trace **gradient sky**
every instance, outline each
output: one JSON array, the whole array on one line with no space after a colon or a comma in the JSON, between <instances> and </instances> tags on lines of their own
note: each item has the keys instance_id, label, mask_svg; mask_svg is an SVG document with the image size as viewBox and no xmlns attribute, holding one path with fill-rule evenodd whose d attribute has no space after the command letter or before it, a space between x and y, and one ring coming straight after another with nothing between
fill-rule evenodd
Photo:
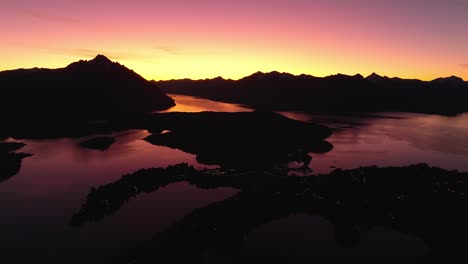
<instances>
[{"instance_id":1,"label":"gradient sky","mask_svg":"<svg viewBox=\"0 0 468 264\"><path fill-rule=\"evenodd\" d=\"M374 72L384 75L427 80L438 77L456 75L468 80L468 0L398 0L388 1L366 0L205 0L201 1L161 0L0 0L0 70L39 67L58 68L80 59L89 59L100 53L127 66L149 79L202 78L221 76L236 79L258 71L268 71L277 70L296 74L305 73L317 76L324 76L337 73L367 75Z\"/></svg>"}]
</instances>

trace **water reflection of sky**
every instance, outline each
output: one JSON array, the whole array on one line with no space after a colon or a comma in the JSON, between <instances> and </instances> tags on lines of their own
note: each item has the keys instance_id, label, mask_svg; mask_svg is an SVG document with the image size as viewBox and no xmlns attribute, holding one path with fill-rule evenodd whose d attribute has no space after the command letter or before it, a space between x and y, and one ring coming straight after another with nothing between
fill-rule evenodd
<instances>
[{"instance_id":1,"label":"water reflection of sky","mask_svg":"<svg viewBox=\"0 0 468 264\"><path fill-rule=\"evenodd\" d=\"M194 97L190 96L182 95L169 94L176 102L176 106L161 112L197 112L206 111L229 112L237 112L250 111L253 109L248 107L236 104L231 104L213 101L201 98Z\"/></svg>"},{"instance_id":2,"label":"water reflection of sky","mask_svg":"<svg viewBox=\"0 0 468 264\"><path fill-rule=\"evenodd\" d=\"M334 145L334 151L320 155L315 155L311 166L320 172L327 172L330 166L345 168L376 165L383 166L398 166L419 163L427 163L432 166L437 166L449 169L455 169L468 172L468 165L466 161L468 157L468 114L453 117L437 116L436 115L404 114L391 114L400 118L363 118L349 117L343 118L343 122L359 123L359 125L337 130L328 140Z\"/></svg>"},{"instance_id":3,"label":"water reflection of sky","mask_svg":"<svg viewBox=\"0 0 468 264\"><path fill-rule=\"evenodd\" d=\"M2 259L6 263L101 263L107 258L118 253L121 248L127 248L147 239L194 209L225 198L237 191L229 188L220 188L213 190L201 190L184 183L172 184L156 192L141 195L131 200L113 217L107 218L100 222L78 229L70 227L68 223L71 217L82 205L92 187L108 184L119 179L124 175L142 168L159 167L184 162L199 168L206 167L195 160L195 156L178 150L151 145L142 139L148 135L147 131L136 130L115 134L116 142L105 152L80 148L79 143L82 139L25 140L26 146L20 151L36 154L31 157L23 160L23 166L18 174L0 185L0 206L2 213L0 224Z\"/></svg>"}]
</instances>

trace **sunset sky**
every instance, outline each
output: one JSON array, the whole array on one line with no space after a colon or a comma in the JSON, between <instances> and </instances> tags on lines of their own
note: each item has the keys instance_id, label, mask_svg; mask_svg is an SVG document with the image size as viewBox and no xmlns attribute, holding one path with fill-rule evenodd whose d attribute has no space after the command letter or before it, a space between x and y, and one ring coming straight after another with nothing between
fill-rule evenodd
<instances>
[{"instance_id":1,"label":"sunset sky","mask_svg":"<svg viewBox=\"0 0 468 264\"><path fill-rule=\"evenodd\" d=\"M56 0L0 0L0 70L37 67L58 68L80 59L90 59L100 53L131 68L148 79L199 78L209 78L218 76L237 79L257 71L282 71L296 74L305 73L317 76L324 76L337 73L367 75L374 72L384 75L427 80L445 76L456 75L468 80L468 0L395 0L391 1L361 0L207 0L200 1L162 0L82 0L78 1Z\"/></svg>"}]
</instances>

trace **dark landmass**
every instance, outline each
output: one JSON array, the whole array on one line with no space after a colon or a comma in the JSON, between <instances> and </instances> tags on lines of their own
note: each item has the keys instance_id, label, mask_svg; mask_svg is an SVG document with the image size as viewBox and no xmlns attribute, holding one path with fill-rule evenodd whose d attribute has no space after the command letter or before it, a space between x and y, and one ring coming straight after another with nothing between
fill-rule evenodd
<instances>
[{"instance_id":1,"label":"dark landmass","mask_svg":"<svg viewBox=\"0 0 468 264\"><path fill-rule=\"evenodd\" d=\"M5 153L15 151L20 149L27 145L26 144L18 142L0 142L0 153Z\"/></svg>"},{"instance_id":2,"label":"dark landmass","mask_svg":"<svg viewBox=\"0 0 468 264\"><path fill-rule=\"evenodd\" d=\"M175 105L174 101L163 93L158 87L131 70L116 62L112 62L101 54L92 60L75 62L64 68L56 69L23 69L0 72L0 120L7 121L23 120L25 122L37 119L59 121L68 120L98 120L121 115L147 113L168 108Z\"/></svg>"},{"instance_id":3,"label":"dark landmass","mask_svg":"<svg viewBox=\"0 0 468 264\"><path fill-rule=\"evenodd\" d=\"M90 149L99 150L103 151L108 149L112 144L116 142L116 141L114 138L110 137L97 137L81 142L80 144L82 147Z\"/></svg>"},{"instance_id":4,"label":"dark landmass","mask_svg":"<svg viewBox=\"0 0 468 264\"><path fill-rule=\"evenodd\" d=\"M81 226L89 222L97 222L107 216L116 213L130 199L141 193L150 193L173 182L176 178L182 180L192 177L200 176L202 173L185 164L174 165L166 168L160 168L142 169L131 174L125 175L119 180L113 183L107 185L92 189L88 195L87 200L79 212L74 215L69 223L73 226Z\"/></svg>"},{"instance_id":5,"label":"dark landmass","mask_svg":"<svg viewBox=\"0 0 468 264\"><path fill-rule=\"evenodd\" d=\"M4 181L16 175L19 171L21 167L22 160L27 157L32 156L31 154L21 153L15 153L13 152L25 146L25 143L13 142L0 142L0 182Z\"/></svg>"},{"instance_id":6,"label":"dark landmass","mask_svg":"<svg viewBox=\"0 0 468 264\"><path fill-rule=\"evenodd\" d=\"M468 260L468 216L467 211L468 173L461 173L428 166L424 164L401 167L368 167L350 170L336 170L329 174L303 177L288 176L268 169L239 173L235 170L196 170L185 163L165 168L144 169L125 176L113 183L92 190L80 211L72 217L71 224L78 226L90 221L96 221L114 213L131 198L141 193L148 193L174 182L187 182L199 188L208 189L220 187L232 187L240 191L226 200L197 209L144 244L115 259L112 263L151 263L155 261L165 263L207 263L209 259L221 259L234 263L245 263L252 260L247 256L239 253L248 233L260 225L298 213L321 216L335 227L335 239L342 247L354 247L359 244L361 233L378 226L391 228L399 232L413 235L423 239L429 250L420 263L463 263Z\"/></svg>"},{"instance_id":7,"label":"dark landmass","mask_svg":"<svg viewBox=\"0 0 468 264\"><path fill-rule=\"evenodd\" d=\"M65 119L49 117L39 118L17 119L0 122L2 126L0 133L0 138L35 139L70 137L82 137L99 134L109 134L113 132L134 129L145 129L156 135L165 130L172 130L178 132L166 136L175 135L184 137L191 135L187 129L194 131L191 137L196 138L196 136L207 139L207 135L213 135L219 132L221 136L233 135L234 131L245 134L249 131L253 136L263 133L268 133L268 130L276 131L276 136L280 137L279 132L284 133L284 137L291 136L304 126L304 130L299 133L312 133L312 137L325 138L331 134L332 130L322 126L295 121L274 113L258 111L251 113L227 113L223 112L185 113L126 114L97 121ZM149 137L148 141L155 143L160 138L156 137ZM327 149L326 145L320 145L313 148L321 147L323 151ZM316 141L309 137L308 142ZM164 144L170 142L164 139Z\"/></svg>"},{"instance_id":8,"label":"dark landmass","mask_svg":"<svg viewBox=\"0 0 468 264\"><path fill-rule=\"evenodd\" d=\"M273 72L269 73L259 72L236 81L220 78L201 80L192 80L186 79L154 82L164 91L168 93L190 95L218 101L248 105L254 108L270 110L292 110L316 113L338 113L342 114L364 112L410 112L452 115L468 111L468 84L458 77L441 78L428 82L418 80L382 77L375 73L365 78L360 75L351 76L339 74L321 78L308 75L301 75L297 76L286 73Z\"/></svg>"},{"instance_id":9,"label":"dark landmass","mask_svg":"<svg viewBox=\"0 0 468 264\"><path fill-rule=\"evenodd\" d=\"M322 153L330 151L333 147L325 139L332 134L332 130L324 126L293 120L272 112L256 111L250 112L226 113L216 112L186 113L170 113L154 114L152 126L149 130L153 134L144 139L152 144L176 148L188 153L195 154L198 162L208 165L220 165L226 168L241 168L286 167L290 162L294 161L302 163L304 169L308 169L308 165L311 159L308 152Z\"/></svg>"}]
</instances>

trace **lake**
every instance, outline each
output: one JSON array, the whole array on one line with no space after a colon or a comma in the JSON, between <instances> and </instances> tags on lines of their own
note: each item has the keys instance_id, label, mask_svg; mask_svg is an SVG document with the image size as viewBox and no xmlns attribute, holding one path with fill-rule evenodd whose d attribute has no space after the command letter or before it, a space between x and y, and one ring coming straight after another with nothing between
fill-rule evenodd
<instances>
[{"instance_id":1,"label":"lake","mask_svg":"<svg viewBox=\"0 0 468 264\"><path fill-rule=\"evenodd\" d=\"M69 223L72 216L81 208L91 188L111 183L130 173L142 168L158 167L185 162L200 168L210 167L198 163L195 156L176 149L151 145L143 140L149 133L141 129L114 133L117 142L104 152L82 148L77 144L85 139L21 140L28 145L19 151L35 155L23 160L22 168L16 176L0 183L0 207L2 214L0 221L0 244L3 263L101 263L124 251L149 239L195 209L228 198L238 191L231 188L218 188L210 190L202 190L186 183L173 183L155 192L141 194L129 200L118 212L99 221L80 227L72 227ZM304 121L319 122L334 128L335 132L328 140L335 148L326 154L311 154L312 160L309 166L317 173L327 173L336 168L355 168L361 166L398 166L425 162L431 165L453 170L468 171L468 114L452 117L403 113L382 113L365 116L334 116L312 115L294 112L282 112L285 116ZM249 233L241 250L246 254L262 256L272 252L292 263L309 263L313 258L320 263L339 263L343 261L367 263L415 263L423 258L427 250L422 240L413 236L382 227L363 231L359 246L351 249L340 247L335 241L332 226L321 216L297 214L262 225ZM252 111L248 107L206 100L188 96L172 95L178 105L166 111L196 112L201 111Z\"/></svg>"}]
</instances>

